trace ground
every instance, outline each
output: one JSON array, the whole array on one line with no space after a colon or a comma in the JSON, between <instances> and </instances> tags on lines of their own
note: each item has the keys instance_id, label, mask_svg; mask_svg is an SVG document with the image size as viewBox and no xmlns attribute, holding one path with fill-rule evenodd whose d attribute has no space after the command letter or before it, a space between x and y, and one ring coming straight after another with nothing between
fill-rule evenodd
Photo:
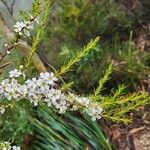
<instances>
[{"instance_id":1,"label":"ground","mask_svg":"<svg viewBox=\"0 0 150 150\"><path fill-rule=\"evenodd\" d=\"M140 116L137 112L137 114L133 113L129 114L134 117L133 123L129 124L130 125L116 124L112 125L111 122L109 125L104 123L102 124L105 133L108 135L110 140L114 146L116 150L150 150L150 108L148 105L148 108L142 108L139 110L140 114ZM141 115L142 114L144 115Z\"/></svg>"}]
</instances>

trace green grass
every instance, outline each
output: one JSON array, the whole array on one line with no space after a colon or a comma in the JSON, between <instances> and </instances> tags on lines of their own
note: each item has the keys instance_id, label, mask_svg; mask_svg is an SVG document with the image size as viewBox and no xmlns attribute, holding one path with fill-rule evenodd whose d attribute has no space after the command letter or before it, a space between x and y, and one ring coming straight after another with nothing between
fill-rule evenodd
<instances>
[{"instance_id":1,"label":"green grass","mask_svg":"<svg viewBox=\"0 0 150 150\"><path fill-rule=\"evenodd\" d=\"M97 122L94 122L87 116L86 115L82 117L80 114L76 113L67 113L61 116L60 115L56 115L55 111L49 109L45 107L38 107L37 114L37 118L33 118L31 119L31 123L33 127L34 134L34 139L32 143L32 149L36 150L40 149L45 150L51 149L52 150L73 150L86 149L87 146L91 147L94 150L111 150L111 148L110 144L108 140L105 136Z\"/></svg>"}]
</instances>

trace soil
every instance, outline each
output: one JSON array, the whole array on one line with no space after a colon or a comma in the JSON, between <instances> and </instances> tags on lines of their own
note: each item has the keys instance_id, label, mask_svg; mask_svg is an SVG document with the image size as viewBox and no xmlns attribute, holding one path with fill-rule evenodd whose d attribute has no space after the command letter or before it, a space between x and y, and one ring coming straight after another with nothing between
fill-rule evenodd
<instances>
[{"instance_id":1,"label":"soil","mask_svg":"<svg viewBox=\"0 0 150 150\"><path fill-rule=\"evenodd\" d=\"M133 123L128 125L118 124L114 124L106 122L103 122L101 125L104 131L109 138L111 143L112 143L114 149L117 150L150 150L150 106L147 107L149 108L142 108L138 111L141 113L130 113L130 114L133 118Z\"/></svg>"}]
</instances>

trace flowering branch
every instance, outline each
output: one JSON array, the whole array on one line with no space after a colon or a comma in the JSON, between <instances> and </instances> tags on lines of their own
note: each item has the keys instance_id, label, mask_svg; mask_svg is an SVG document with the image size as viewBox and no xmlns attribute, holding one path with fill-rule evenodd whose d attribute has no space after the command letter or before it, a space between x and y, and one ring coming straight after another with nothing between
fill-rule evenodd
<instances>
[{"instance_id":1,"label":"flowering branch","mask_svg":"<svg viewBox=\"0 0 150 150\"><path fill-rule=\"evenodd\" d=\"M7 56L5 55L9 55L11 51L11 50L17 46L19 41L22 36L21 35L23 34L24 30L29 29L31 29L32 28L30 24L31 23L35 20L36 17L32 17L30 20L25 22L26 23L20 22L22 23L17 22L16 25L14 25L15 30L16 34L15 39L11 41L13 41L13 42L11 46L10 46L7 44L5 44L5 48L6 47L3 54L0 55L0 62ZM30 33L26 32L26 36L27 35Z\"/></svg>"},{"instance_id":2,"label":"flowering branch","mask_svg":"<svg viewBox=\"0 0 150 150\"><path fill-rule=\"evenodd\" d=\"M56 87L56 83L58 80L52 72L50 73L46 72L44 73L40 73L40 76L37 78L35 78L24 80L24 83L22 84L19 83L19 79L22 75L25 79L25 74L19 70L18 69L14 69L14 70L9 72L9 78L8 78L4 80L0 83L0 94L4 99L11 100L19 100L26 99L30 101L34 106L38 106L39 104L44 103L49 107L53 107L57 109L59 113L65 113L67 110L74 111L78 110L84 112L88 113L92 118L92 120L100 119L101 118L101 114L103 110L96 102L92 102L88 97L81 97L69 92L65 93L62 93L57 86L57 90Z\"/></svg>"},{"instance_id":3,"label":"flowering branch","mask_svg":"<svg viewBox=\"0 0 150 150\"><path fill-rule=\"evenodd\" d=\"M14 39L12 40L13 42L11 45L5 44L5 50L2 50L3 53L0 54L0 62L2 62L5 57L10 54L13 49L19 44L19 40L23 37L21 36L30 36L30 30L34 29L33 28L33 26L34 22L38 23L37 17L41 14L47 4L46 2L42 9L39 9L35 14L34 12L34 16L27 17L29 18L26 21L22 22L17 22L14 26L14 30L16 34L15 35ZM8 65L2 65L5 66L1 68L3 68L7 66Z\"/></svg>"}]
</instances>

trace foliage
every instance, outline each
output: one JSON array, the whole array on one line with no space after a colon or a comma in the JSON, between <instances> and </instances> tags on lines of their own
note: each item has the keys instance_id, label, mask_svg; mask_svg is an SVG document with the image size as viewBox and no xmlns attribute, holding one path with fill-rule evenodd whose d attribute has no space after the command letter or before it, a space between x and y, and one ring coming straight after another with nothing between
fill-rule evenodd
<instances>
[{"instance_id":1,"label":"foliage","mask_svg":"<svg viewBox=\"0 0 150 150\"><path fill-rule=\"evenodd\" d=\"M55 111L48 109L45 107L39 107L37 117L38 115L38 119L34 118L32 121L33 130L35 131L35 139L33 142L33 149L60 149L58 150L65 149L70 150L72 149L77 150L81 148L82 149L86 149L87 145L93 149L107 149L107 150L111 149L110 145L109 145L108 141L103 134L99 126L96 122L91 121L88 116L82 117L78 115L80 114L70 113L66 113L65 115L61 116L55 114Z\"/></svg>"},{"instance_id":2,"label":"foliage","mask_svg":"<svg viewBox=\"0 0 150 150\"><path fill-rule=\"evenodd\" d=\"M45 9L43 10L44 14L41 19L40 21L40 25L39 23L36 34L34 39L33 39L31 51L29 54L29 56L27 58L27 64L26 64L25 68L28 68L30 66L32 58L33 57L35 52L36 52L37 48L37 47L42 39L44 28L45 30L45 26L48 14L49 14L49 10L51 3L45 3L47 4ZM35 12L34 15L36 15L40 13L39 10L40 12L39 7L39 2L37 1L35 1L35 4L33 6L33 12Z\"/></svg>"},{"instance_id":3,"label":"foliage","mask_svg":"<svg viewBox=\"0 0 150 150\"><path fill-rule=\"evenodd\" d=\"M29 104L25 103L19 103L21 102L15 103L1 102L0 104L1 106L5 106L7 109L5 113L5 115L0 114L1 119L0 120L0 141L4 141L17 142L18 144L23 143L25 136L32 133L31 127L29 125L29 121L28 117L32 115L32 108Z\"/></svg>"},{"instance_id":4,"label":"foliage","mask_svg":"<svg viewBox=\"0 0 150 150\"><path fill-rule=\"evenodd\" d=\"M43 149L47 150L52 149L59 149L57 150L66 149L85 149L89 147L93 149L104 149L108 150L112 148L101 130L97 121L93 122L86 113L77 111L73 113L69 112L61 115L53 108L48 108L45 104L40 104L36 107L32 106L26 99L9 101L5 99L1 99L0 104L1 108L6 108L6 112L0 116L1 117L0 122L0 140L22 145L23 149L29 149L38 150ZM91 41L83 48L74 52L70 52L72 56L68 57L68 48L66 48L67 54L63 60L67 58L66 64L57 69L51 67L55 72L56 76L61 79L54 88L61 88L63 92L68 93L72 92L76 95L78 87L76 83L79 80L78 75L76 78L72 77L82 73L83 68L86 73L95 71L96 77L93 84L98 85L92 93L93 88L86 92L86 84L84 84L83 92L80 91L80 95L88 97L95 105L102 106L103 110L101 116L103 119L110 120L117 123L123 122L124 123L132 122L128 115L128 112L135 111L141 106L147 105L150 101L149 95L145 92L126 94L124 85L120 85L116 90L113 89L109 94L105 93L105 94L102 93L105 89L107 83L110 79L110 75L114 73L112 68L116 69L117 63L111 60L107 61L109 57L103 54L115 43L108 43L108 48L98 45L99 37ZM100 34L106 34L110 23L113 19L118 22L121 26L129 29L132 22L131 20L127 21L125 18L126 14L121 10L117 6L112 0L104 1L96 1L94 2L82 0L83 1L75 0L69 2L65 0L62 2L58 1L57 4L61 15L62 19L60 24L63 31L56 27L56 31L62 31L58 33L62 33L74 40L73 49L79 48L86 41L100 32ZM49 11L50 3L46 4L42 12L44 12L43 17L40 23L37 27L35 38L33 38L31 51L27 59L27 62L23 70L27 71L31 65L31 59L43 39L43 34L45 27L46 19ZM123 44L128 47L128 58L126 58L128 63L128 68L133 68L132 51L132 32L130 35L129 42ZM40 14L39 1L35 0L32 11L30 13L36 16ZM106 61L105 66L100 69L99 62L96 63L100 58ZM78 31L84 31L82 35L88 39L79 41L81 36ZM23 19L29 19L28 14L22 12ZM110 64L102 78L102 70L109 64ZM93 30L95 26L99 27L96 31L89 31L88 28ZM90 24L86 25L88 21L89 17L91 17ZM21 35L18 32L17 37L18 41ZM91 10L93 13L89 12L89 6L92 6ZM86 68L88 62L91 68ZM90 82L88 76L86 81ZM74 91L74 81L76 89ZM74 71L78 74L73 75ZM85 21L84 23L80 22L81 20ZM97 20L102 20L102 22L98 22ZM116 45L113 45L114 51ZM117 44L118 51L120 44L119 42L119 47ZM87 15L83 15L86 11ZM102 54L101 50L105 51ZM105 6L103 10L102 6ZM68 24L64 23L68 21ZM74 29L74 23L76 26ZM81 30L75 30L77 29L83 29ZM73 44L73 41L69 42ZM91 77L93 79L93 73ZM101 7L102 9L98 11ZM29 74L28 76L33 76ZM79 45L75 44L79 43ZM85 80L84 76L83 80ZM69 81L69 83L65 82Z\"/></svg>"},{"instance_id":5,"label":"foliage","mask_svg":"<svg viewBox=\"0 0 150 150\"><path fill-rule=\"evenodd\" d=\"M57 73L60 75L61 75L65 73L70 70L71 66L72 66L76 63L78 62L84 57L88 54L89 50L90 50L95 47L97 42L98 42L99 38L97 36L97 38L89 43L88 44L87 46L82 49L84 50L80 50L82 51L78 53L76 57L68 62L66 66L62 66L60 70L61 71Z\"/></svg>"},{"instance_id":6,"label":"foliage","mask_svg":"<svg viewBox=\"0 0 150 150\"><path fill-rule=\"evenodd\" d=\"M55 68L58 68L70 59L75 57L82 46L86 44L89 40L94 38L100 36L101 40L99 42L96 47L85 56L74 69L71 73L66 76L65 79L68 83L74 81L74 89L79 92L89 92L95 88L96 88L97 80L103 76L103 72L99 70L105 70L109 64L113 61L115 65L115 68L111 80L106 84L113 86L124 83L127 84L129 91L134 91L136 86L139 82L147 77L149 73L149 63L148 52L142 52L137 49L133 42L133 39L136 35L136 16L134 16L132 12L124 10L123 8L119 6L117 2L113 0L97 0L93 1L89 0L73 0L69 2L66 0L56 1L48 20L49 27L45 35L45 39L41 48L42 49L44 47L48 64L53 64ZM85 85L88 88L84 89Z\"/></svg>"},{"instance_id":7,"label":"foliage","mask_svg":"<svg viewBox=\"0 0 150 150\"><path fill-rule=\"evenodd\" d=\"M31 121L30 119L32 116L35 117L36 113L34 115L33 110L36 108L32 108L32 107L25 99L21 99L23 100L18 102L12 101L8 102L4 100L1 101L1 108L7 109L7 111L6 112L2 112L1 119L0 141L9 141L12 143L16 143L21 145L32 137L35 133L32 123L34 119ZM38 7L38 1L36 0L33 6L33 11L31 11L29 15L26 13L22 12L23 22L19 23L15 26L16 28L16 36L14 40L14 43L12 43L12 46L6 46L8 47L7 51L13 50L17 45L17 42L21 39L23 34L22 35L23 30L27 28L28 26L28 21L26 25L26 22L23 20L27 20L29 19L31 21L41 12L36 9L34 9L36 7ZM50 2L49 5L46 5L47 9L44 10L44 13L42 21L40 23L37 28L37 33L32 43L32 48L27 61L27 66L26 64L24 69L28 69L31 63L31 58L33 57L39 43L40 42L46 19L47 13L48 15L49 10ZM94 47L98 39L98 37L95 41L91 41L87 47L85 47L84 51L80 53L79 57L77 57L78 59L75 58L75 62L70 64L70 67L66 67L65 72L76 62L80 61L81 58L89 51L91 47ZM110 147L108 143L103 136L103 134L100 129L96 130L100 132L96 135L100 136L101 134L101 139L103 139L103 142L102 147ZM85 148L85 144L84 144L78 140L79 143ZM51 146L55 143L47 143L47 146ZM27 143L22 147L26 150ZM29 16L33 13L34 17ZM53 115L57 116L56 111ZM43 127L40 126L40 132L42 127L45 130ZM70 132L70 128L68 128L68 132ZM60 147L59 142L57 146L58 147ZM89 138L90 135L84 138ZM60 139L57 136L56 140ZM85 126L85 130L86 128L88 126ZM60 124L58 121L58 125ZM61 68L65 68L65 65L64 67ZM13 121L16 120L15 122ZM53 133L55 132L54 130ZM10 132L11 134L8 133ZM68 139L70 138L69 136Z\"/></svg>"},{"instance_id":8,"label":"foliage","mask_svg":"<svg viewBox=\"0 0 150 150\"><path fill-rule=\"evenodd\" d=\"M119 29L123 30L125 28L129 29L132 25L133 21L131 20L135 18L133 18L118 7L114 0L95 0L94 2L90 0L74 0L69 2L66 0L62 0L64 1L56 1L56 4L54 4L58 7L54 9L54 13L52 17L52 20L54 16L55 18L54 22L50 21L52 27L54 26L54 33L52 28L50 30L51 36L60 36L62 33L68 42L70 40L66 38L70 38L79 43L77 44L84 44L88 40L98 35L107 34L111 35L113 34L115 30L119 30Z\"/></svg>"}]
</instances>

